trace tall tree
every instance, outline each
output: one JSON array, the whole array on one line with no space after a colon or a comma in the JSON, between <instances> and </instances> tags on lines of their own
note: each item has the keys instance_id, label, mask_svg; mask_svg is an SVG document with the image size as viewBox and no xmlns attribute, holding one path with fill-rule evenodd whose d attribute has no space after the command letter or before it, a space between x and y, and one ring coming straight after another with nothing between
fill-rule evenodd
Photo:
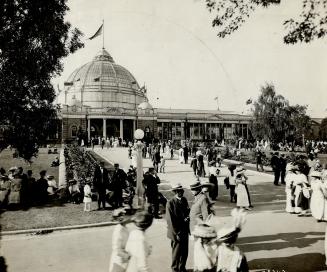
<instances>
[{"instance_id":1,"label":"tall tree","mask_svg":"<svg viewBox=\"0 0 327 272\"><path fill-rule=\"evenodd\" d=\"M288 32L287 33L284 38L284 42L288 44L293 44L299 42L310 42L316 39L323 38L327 33L327 0L303 0L298 2L302 7L302 11L297 19L291 18L286 20L284 24ZM280 4L282 0L205 0L206 6L210 12L215 14L215 17L212 22L212 26L218 29L218 37L224 38L225 36L230 34L237 30L256 9L262 7L268 7L275 4Z\"/></svg>"},{"instance_id":2,"label":"tall tree","mask_svg":"<svg viewBox=\"0 0 327 272\"><path fill-rule=\"evenodd\" d=\"M80 40L82 33L76 28L72 28L70 23L64 20L64 16L69 9L65 0L1 0L0 5L0 125L6 128L3 141L3 147L9 144L16 148L19 156L29 160L38 153L37 145L43 143L47 137L49 124L56 116L56 109L53 103L55 96L55 91L50 81L52 77L61 74L63 67L62 59L83 46Z\"/></svg>"},{"instance_id":3,"label":"tall tree","mask_svg":"<svg viewBox=\"0 0 327 272\"><path fill-rule=\"evenodd\" d=\"M304 131L310 128L310 118L306 114L306 106L296 105L293 106L289 104L288 100L281 95L276 94L275 87L271 84L267 84L261 87L261 92L257 100L253 104L253 113L254 119L251 126L252 126L251 132L255 138L269 140L275 143L286 141L301 141Z\"/></svg>"}]
</instances>

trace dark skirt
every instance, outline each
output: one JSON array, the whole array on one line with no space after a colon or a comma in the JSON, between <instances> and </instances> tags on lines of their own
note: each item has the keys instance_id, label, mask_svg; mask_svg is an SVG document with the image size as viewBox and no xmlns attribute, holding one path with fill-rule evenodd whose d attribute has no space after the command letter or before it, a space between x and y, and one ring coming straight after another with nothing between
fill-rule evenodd
<instances>
[{"instance_id":1,"label":"dark skirt","mask_svg":"<svg viewBox=\"0 0 327 272\"><path fill-rule=\"evenodd\" d=\"M209 183L213 184L213 185L209 190L209 195L211 199L215 200L218 196L218 181L216 176L211 174L209 178Z\"/></svg>"}]
</instances>

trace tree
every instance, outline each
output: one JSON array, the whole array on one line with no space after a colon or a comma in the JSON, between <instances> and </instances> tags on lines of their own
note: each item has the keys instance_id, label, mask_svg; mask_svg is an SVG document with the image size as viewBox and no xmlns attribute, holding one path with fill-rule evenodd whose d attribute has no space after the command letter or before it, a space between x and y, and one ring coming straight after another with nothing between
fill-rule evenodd
<instances>
[{"instance_id":1,"label":"tree","mask_svg":"<svg viewBox=\"0 0 327 272\"><path fill-rule=\"evenodd\" d=\"M327 0L302 0L302 11L298 19L291 18L285 21L284 24L288 32L284 38L284 42L287 44L293 44L299 42L310 42L316 39L323 38L327 32ZM207 9L211 12L216 14L216 15L212 22L212 26L218 28L218 37L224 38L227 35L229 35L238 29L257 8L280 4L281 0L205 0Z\"/></svg>"},{"instance_id":2,"label":"tree","mask_svg":"<svg viewBox=\"0 0 327 272\"><path fill-rule=\"evenodd\" d=\"M55 91L50 81L52 77L60 74L63 69L62 59L83 46L80 40L82 33L76 28L72 28L69 22L65 22L64 17L69 9L66 4L66 0L2 0L0 6L0 125L6 128L3 137L3 146L11 145L16 149L19 156L27 160L36 155L38 150L37 145L44 143L47 137L49 125L56 117L56 107L53 103L55 98Z\"/></svg>"},{"instance_id":3,"label":"tree","mask_svg":"<svg viewBox=\"0 0 327 272\"><path fill-rule=\"evenodd\" d=\"M327 118L324 118L321 123L320 125L319 132L320 140L327 140Z\"/></svg>"},{"instance_id":4,"label":"tree","mask_svg":"<svg viewBox=\"0 0 327 272\"><path fill-rule=\"evenodd\" d=\"M275 144L281 142L287 141L290 142L302 140L302 136L306 130L310 128L310 118L306 114L306 106L297 105L291 106L288 101L281 95L276 94L275 87L271 84L267 84L261 87L261 92L257 100L253 104L253 113L254 119L251 125L251 132L255 138L269 140Z\"/></svg>"}]
</instances>

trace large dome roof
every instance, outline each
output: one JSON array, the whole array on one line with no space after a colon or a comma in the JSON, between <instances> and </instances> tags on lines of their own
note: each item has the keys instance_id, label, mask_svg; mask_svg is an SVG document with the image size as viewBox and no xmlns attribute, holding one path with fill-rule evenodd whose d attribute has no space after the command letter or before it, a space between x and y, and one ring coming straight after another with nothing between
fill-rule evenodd
<instances>
[{"instance_id":1,"label":"large dome roof","mask_svg":"<svg viewBox=\"0 0 327 272\"><path fill-rule=\"evenodd\" d=\"M106 107L116 108L135 109L139 104L143 102L145 97L133 75L126 69L120 65L116 64L108 52L103 48L94 58L92 61L78 68L70 75L65 83L65 94L60 100L63 104L72 105L78 100L84 106L89 106L92 108L108 108Z\"/></svg>"}]
</instances>

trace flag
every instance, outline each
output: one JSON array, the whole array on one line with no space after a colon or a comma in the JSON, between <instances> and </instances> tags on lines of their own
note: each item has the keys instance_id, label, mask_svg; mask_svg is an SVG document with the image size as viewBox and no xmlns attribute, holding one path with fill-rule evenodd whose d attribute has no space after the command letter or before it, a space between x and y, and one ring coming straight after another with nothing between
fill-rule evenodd
<instances>
[{"instance_id":1,"label":"flag","mask_svg":"<svg viewBox=\"0 0 327 272\"><path fill-rule=\"evenodd\" d=\"M88 39L91 40L97 37L102 34L103 26L103 24L102 24L93 36L92 36Z\"/></svg>"},{"instance_id":2,"label":"flag","mask_svg":"<svg viewBox=\"0 0 327 272\"><path fill-rule=\"evenodd\" d=\"M217 95L214 99L214 100L218 100L218 96Z\"/></svg>"},{"instance_id":3,"label":"flag","mask_svg":"<svg viewBox=\"0 0 327 272\"><path fill-rule=\"evenodd\" d=\"M250 98L246 101L246 105L252 104L252 99Z\"/></svg>"}]
</instances>

